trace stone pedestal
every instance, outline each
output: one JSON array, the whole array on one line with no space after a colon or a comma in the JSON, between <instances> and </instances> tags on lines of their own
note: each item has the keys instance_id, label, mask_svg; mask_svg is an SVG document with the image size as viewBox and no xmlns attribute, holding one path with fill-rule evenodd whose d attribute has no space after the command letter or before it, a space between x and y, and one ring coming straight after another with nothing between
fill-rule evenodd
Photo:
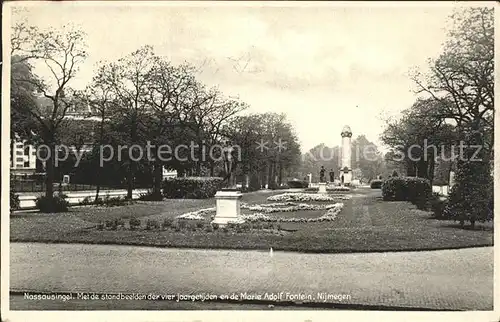
<instances>
[{"instance_id":1,"label":"stone pedestal","mask_svg":"<svg viewBox=\"0 0 500 322\"><path fill-rule=\"evenodd\" d=\"M449 187L450 189L454 186L455 182L455 173L454 171L450 171L449 176Z\"/></svg>"},{"instance_id":2,"label":"stone pedestal","mask_svg":"<svg viewBox=\"0 0 500 322\"><path fill-rule=\"evenodd\" d=\"M327 188L327 183L323 182L320 182L319 184L319 188L318 193L325 194L327 193L326 186Z\"/></svg>"},{"instance_id":3,"label":"stone pedestal","mask_svg":"<svg viewBox=\"0 0 500 322\"><path fill-rule=\"evenodd\" d=\"M215 196L216 202L216 214L214 220L211 222L217 224L222 227L231 222L240 223L244 221L240 215L240 200L242 196L241 191L226 190L222 190L217 192Z\"/></svg>"}]
</instances>

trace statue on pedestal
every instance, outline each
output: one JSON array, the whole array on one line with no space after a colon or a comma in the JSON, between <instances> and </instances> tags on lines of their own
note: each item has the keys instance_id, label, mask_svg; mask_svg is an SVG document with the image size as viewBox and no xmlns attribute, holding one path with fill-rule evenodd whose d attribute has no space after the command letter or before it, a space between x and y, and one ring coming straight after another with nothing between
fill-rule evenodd
<instances>
[{"instance_id":1,"label":"statue on pedestal","mask_svg":"<svg viewBox=\"0 0 500 322\"><path fill-rule=\"evenodd\" d=\"M320 173L320 182L326 182L325 175L326 170L325 170L324 166L321 166Z\"/></svg>"},{"instance_id":2,"label":"statue on pedestal","mask_svg":"<svg viewBox=\"0 0 500 322\"><path fill-rule=\"evenodd\" d=\"M332 168L329 173L330 182L333 183L334 181L334 172Z\"/></svg>"},{"instance_id":3,"label":"statue on pedestal","mask_svg":"<svg viewBox=\"0 0 500 322\"><path fill-rule=\"evenodd\" d=\"M226 175L225 180L227 180L226 187L227 188L233 188L234 186L232 173L233 171L233 162L234 162L232 154L234 150L232 146L231 141L227 140L225 143L222 150L222 154L224 165L225 173Z\"/></svg>"}]
</instances>

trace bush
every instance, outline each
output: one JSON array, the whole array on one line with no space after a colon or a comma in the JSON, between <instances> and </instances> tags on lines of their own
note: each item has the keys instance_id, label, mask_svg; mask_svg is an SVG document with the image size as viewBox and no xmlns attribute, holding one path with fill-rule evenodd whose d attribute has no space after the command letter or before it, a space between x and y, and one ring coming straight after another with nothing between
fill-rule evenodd
<instances>
[{"instance_id":1,"label":"bush","mask_svg":"<svg viewBox=\"0 0 500 322\"><path fill-rule=\"evenodd\" d=\"M69 202L66 200L64 194L59 196L47 197L46 196L38 197L36 200L36 206L41 212L46 213L50 213L67 212L69 207Z\"/></svg>"},{"instance_id":2,"label":"bush","mask_svg":"<svg viewBox=\"0 0 500 322\"><path fill-rule=\"evenodd\" d=\"M105 226L105 224L101 222L96 225L97 230L103 230Z\"/></svg>"},{"instance_id":3,"label":"bush","mask_svg":"<svg viewBox=\"0 0 500 322\"><path fill-rule=\"evenodd\" d=\"M254 174L250 175L249 185L247 189L249 192L253 191L257 191L261 188L258 176Z\"/></svg>"},{"instance_id":4,"label":"bush","mask_svg":"<svg viewBox=\"0 0 500 322\"><path fill-rule=\"evenodd\" d=\"M475 148L466 148L465 152L470 158L473 156L477 159L483 161L475 161L475 162L459 160L457 166L455 177L456 182L450 192L446 212L451 218L460 222L463 227L466 221L470 222L472 228L474 228L476 222L483 222L493 220L494 188L492 175L490 173L490 165L485 156L485 149L480 149L477 155L475 153ZM480 143L479 139L472 137L473 140L468 142L472 147L476 144Z\"/></svg>"},{"instance_id":5,"label":"bush","mask_svg":"<svg viewBox=\"0 0 500 322\"><path fill-rule=\"evenodd\" d=\"M173 218L164 218L162 225L162 228L165 229L173 226L174 220Z\"/></svg>"},{"instance_id":6,"label":"bush","mask_svg":"<svg viewBox=\"0 0 500 322\"><path fill-rule=\"evenodd\" d=\"M287 182L287 185L291 188L308 188L308 182L304 181L296 180L291 180Z\"/></svg>"},{"instance_id":7,"label":"bush","mask_svg":"<svg viewBox=\"0 0 500 322\"><path fill-rule=\"evenodd\" d=\"M146 193L141 193L138 199L141 201L161 201L163 200L163 196L161 194L159 195L154 194L153 191L149 191Z\"/></svg>"},{"instance_id":8,"label":"bush","mask_svg":"<svg viewBox=\"0 0 500 322\"><path fill-rule=\"evenodd\" d=\"M146 230L150 230L159 229L160 227L158 221L152 219L148 219L146 222Z\"/></svg>"},{"instance_id":9,"label":"bush","mask_svg":"<svg viewBox=\"0 0 500 322\"><path fill-rule=\"evenodd\" d=\"M130 218L129 221L130 229L134 230L140 227L141 225L141 221L138 219L134 217Z\"/></svg>"},{"instance_id":10,"label":"bush","mask_svg":"<svg viewBox=\"0 0 500 322\"><path fill-rule=\"evenodd\" d=\"M370 183L370 188L373 189L381 189L382 187L382 180L372 180Z\"/></svg>"},{"instance_id":11,"label":"bush","mask_svg":"<svg viewBox=\"0 0 500 322\"><path fill-rule=\"evenodd\" d=\"M416 205L418 209L425 209L428 207L428 203L432 195L432 188L428 179L415 177L391 177L384 181L382 188L383 199L387 201L409 201Z\"/></svg>"},{"instance_id":12,"label":"bush","mask_svg":"<svg viewBox=\"0 0 500 322\"><path fill-rule=\"evenodd\" d=\"M392 177L398 177L398 174L396 170L394 170L392 174Z\"/></svg>"},{"instance_id":13,"label":"bush","mask_svg":"<svg viewBox=\"0 0 500 322\"><path fill-rule=\"evenodd\" d=\"M173 199L205 199L214 197L217 191L221 189L223 184L223 179L218 177L189 177L185 178L176 178L163 181L163 194L166 198Z\"/></svg>"},{"instance_id":14,"label":"bush","mask_svg":"<svg viewBox=\"0 0 500 322\"><path fill-rule=\"evenodd\" d=\"M10 189L10 211L16 210L19 209L20 205L19 195L15 193L16 192L12 189Z\"/></svg>"},{"instance_id":15,"label":"bush","mask_svg":"<svg viewBox=\"0 0 500 322\"><path fill-rule=\"evenodd\" d=\"M118 225L117 221L113 220L106 220L105 223L105 227L108 229L113 230L117 230Z\"/></svg>"},{"instance_id":16,"label":"bush","mask_svg":"<svg viewBox=\"0 0 500 322\"><path fill-rule=\"evenodd\" d=\"M441 196L437 193L433 193L429 201L430 206L435 218L443 218L444 216L447 200L445 199L441 199Z\"/></svg>"},{"instance_id":17,"label":"bush","mask_svg":"<svg viewBox=\"0 0 500 322\"><path fill-rule=\"evenodd\" d=\"M126 198L127 197L120 198L122 197L110 197L107 194L103 201L103 205L107 207L111 207L127 205L133 203L133 201Z\"/></svg>"},{"instance_id":18,"label":"bush","mask_svg":"<svg viewBox=\"0 0 500 322\"><path fill-rule=\"evenodd\" d=\"M83 200L79 202L80 205L85 206L92 205L93 203L90 196L88 196L83 199Z\"/></svg>"},{"instance_id":19,"label":"bush","mask_svg":"<svg viewBox=\"0 0 500 322\"><path fill-rule=\"evenodd\" d=\"M268 189L273 190L275 190L279 188L278 184L277 183L273 181L273 183L272 181L269 185L268 183Z\"/></svg>"}]
</instances>

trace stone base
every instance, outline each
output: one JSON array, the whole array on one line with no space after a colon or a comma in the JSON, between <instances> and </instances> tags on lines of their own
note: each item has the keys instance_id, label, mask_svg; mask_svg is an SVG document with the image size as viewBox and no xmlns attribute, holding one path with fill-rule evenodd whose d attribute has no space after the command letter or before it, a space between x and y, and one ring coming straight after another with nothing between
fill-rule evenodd
<instances>
[{"instance_id":1,"label":"stone base","mask_svg":"<svg viewBox=\"0 0 500 322\"><path fill-rule=\"evenodd\" d=\"M240 200L242 196L241 192L239 191L223 190L225 191L218 191L215 196L216 202L216 214L212 222L222 227L226 226L229 223L240 223L244 222L240 215Z\"/></svg>"},{"instance_id":2,"label":"stone base","mask_svg":"<svg viewBox=\"0 0 500 322\"><path fill-rule=\"evenodd\" d=\"M319 184L319 188L318 193L325 194L327 193L326 186L327 188L327 183L322 182L320 183Z\"/></svg>"},{"instance_id":3,"label":"stone base","mask_svg":"<svg viewBox=\"0 0 500 322\"><path fill-rule=\"evenodd\" d=\"M343 175L344 177L344 185L349 186L351 183L353 178L352 174L352 170L349 170L347 173L341 172L339 178Z\"/></svg>"}]
</instances>

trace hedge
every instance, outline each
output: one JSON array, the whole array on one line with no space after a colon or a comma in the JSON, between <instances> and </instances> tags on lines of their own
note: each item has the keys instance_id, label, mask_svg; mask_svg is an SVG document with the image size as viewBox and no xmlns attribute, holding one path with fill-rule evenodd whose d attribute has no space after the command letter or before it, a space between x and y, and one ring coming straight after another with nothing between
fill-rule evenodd
<instances>
[{"instance_id":1,"label":"hedge","mask_svg":"<svg viewBox=\"0 0 500 322\"><path fill-rule=\"evenodd\" d=\"M166 198L173 199L205 199L214 197L217 191L221 189L223 185L223 179L218 177L188 177L182 178L166 179L163 183L163 194Z\"/></svg>"},{"instance_id":2,"label":"hedge","mask_svg":"<svg viewBox=\"0 0 500 322\"><path fill-rule=\"evenodd\" d=\"M11 187L10 192L10 211L17 210L20 208L20 203L19 196Z\"/></svg>"},{"instance_id":3,"label":"hedge","mask_svg":"<svg viewBox=\"0 0 500 322\"><path fill-rule=\"evenodd\" d=\"M370 183L370 188L373 189L381 189L382 185L382 180L372 180Z\"/></svg>"},{"instance_id":4,"label":"hedge","mask_svg":"<svg viewBox=\"0 0 500 322\"><path fill-rule=\"evenodd\" d=\"M296 180L291 180L287 182L287 185L291 188L308 188L308 182L304 181Z\"/></svg>"},{"instance_id":5,"label":"hedge","mask_svg":"<svg viewBox=\"0 0 500 322\"><path fill-rule=\"evenodd\" d=\"M432 195L432 188L428 179L415 177L392 177L383 181L382 190L383 199L387 201L409 201L416 205L419 209L423 209L427 208L430 199Z\"/></svg>"},{"instance_id":6,"label":"hedge","mask_svg":"<svg viewBox=\"0 0 500 322\"><path fill-rule=\"evenodd\" d=\"M55 196L51 197L43 196L36 198L36 206L41 212L46 213L50 213L67 212L69 207L69 203L66 199L66 195Z\"/></svg>"}]
</instances>

